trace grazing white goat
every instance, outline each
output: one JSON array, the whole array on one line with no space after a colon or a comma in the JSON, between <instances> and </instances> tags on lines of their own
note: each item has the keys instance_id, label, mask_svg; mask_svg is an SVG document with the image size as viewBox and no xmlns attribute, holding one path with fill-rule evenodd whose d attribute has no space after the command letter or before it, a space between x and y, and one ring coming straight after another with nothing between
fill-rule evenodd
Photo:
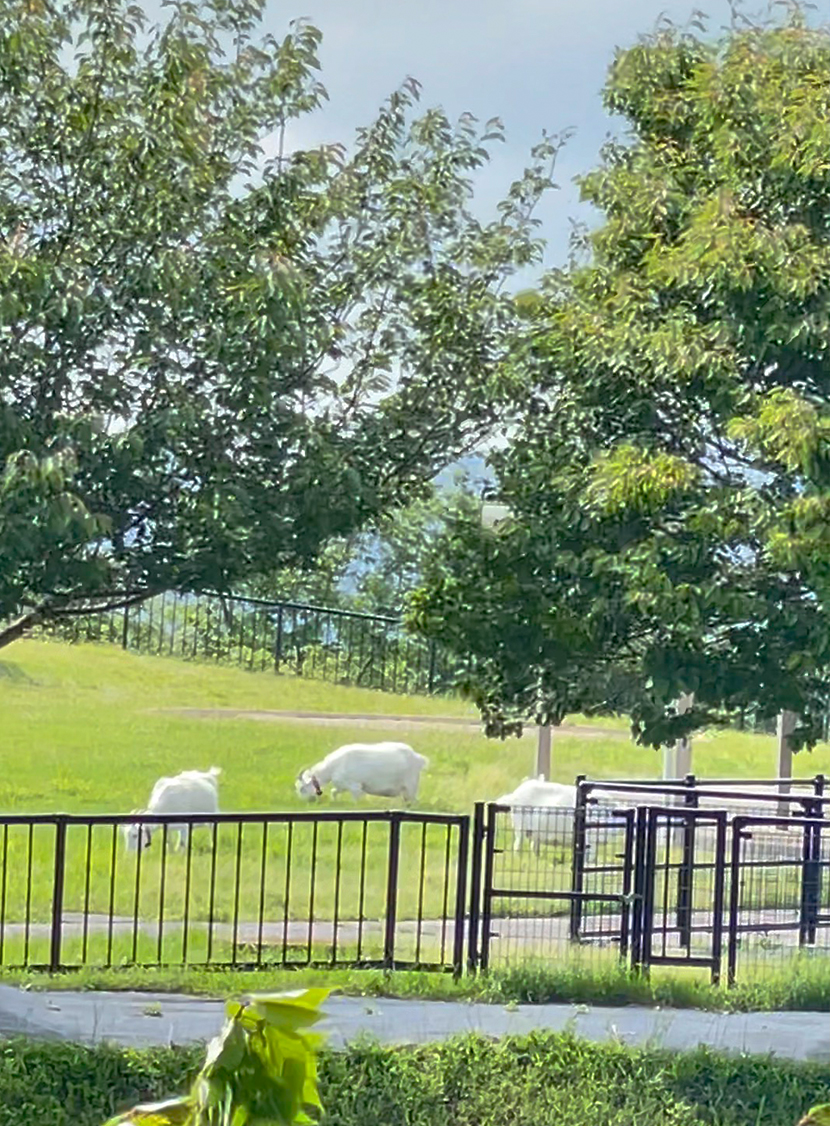
<instances>
[{"instance_id":1,"label":"grazing white goat","mask_svg":"<svg viewBox=\"0 0 830 1126\"><path fill-rule=\"evenodd\" d=\"M162 777L155 783L146 810L135 810L132 812L163 815L170 814L215 814L219 812L218 793L218 779L222 769L213 766L208 772L192 770L184 771L173 777ZM153 833L163 827L160 823L130 823L121 826L127 850L136 851L150 846ZM184 849L192 825L186 823L168 823L168 831L178 831L177 849Z\"/></svg>"},{"instance_id":2,"label":"grazing white goat","mask_svg":"<svg viewBox=\"0 0 830 1126\"><path fill-rule=\"evenodd\" d=\"M308 800L314 800L321 796L326 785L331 785L332 793L347 791L356 799L364 795L391 797L401 796L409 803L417 797L421 771L428 766L428 759L417 753L407 744L395 742L379 742L372 744L358 743L343 745L309 768L300 771L295 784L298 795Z\"/></svg>"},{"instance_id":3,"label":"grazing white goat","mask_svg":"<svg viewBox=\"0 0 830 1126\"><path fill-rule=\"evenodd\" d=\"M525 779L514 791L499 798L495 804L510 807L514 834L514 851L520 851L524 837L529 841L534 852L538 854L542 843L559 846L570 846L572 842L577 792L575 786L545 781L543 777ZM589 810L590 821L608 817L608 811L600 806L592 806Z\"/></svg>"},{"instance_id":4,"label":"grazing white goat","mask_svg":"<svg viewBox=\"0 0 830 1126\"><path fill-rule=\"evenodd\" d=\"M538 853L542 843L560 845L568 844L572 841L576 795L575 786L546 781L541 777L525 779L515 790L499 798L495 804L509 806L514 832L514 851L520 851L524 837L530 841L534 852Z\"/></svg>"}]
</instances>

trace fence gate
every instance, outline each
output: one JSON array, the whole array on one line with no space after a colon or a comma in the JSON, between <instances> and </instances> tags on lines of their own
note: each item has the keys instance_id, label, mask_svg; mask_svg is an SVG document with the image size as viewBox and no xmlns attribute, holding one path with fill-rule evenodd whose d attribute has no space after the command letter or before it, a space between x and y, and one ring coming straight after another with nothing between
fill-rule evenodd
<instances>
[{"instance_id":1,"label":"fence gate","mask_svg":"<svg viewBox=\"0 0 830 1126\"><path fill-rule=\"evenodd\" d=\"M601 817L590 805L575 818L573 809L527 808L514 810L504 805L477 803L474 816L469 951L469 964L472 969L520 962L534 956L560 957L574 938L583 944L616 948L623 957L628 953L631 933L635 812L631 810L604 810Z\"/></svg>"},{"instance_id":2,"label":"fence gate","mask_svg":"<svg viewBox=\"0 0 830 1126\"><path fill-rule=\"evenodd\" d=\"M637 812L637 840L634 895L639 908L634 913L632 932L632 965L647 973L651 965L695 966L709 968L713 984L719 982L723 947L727 820L726 811L688 808L642 807Z\"/></svg>"}]
</instances>

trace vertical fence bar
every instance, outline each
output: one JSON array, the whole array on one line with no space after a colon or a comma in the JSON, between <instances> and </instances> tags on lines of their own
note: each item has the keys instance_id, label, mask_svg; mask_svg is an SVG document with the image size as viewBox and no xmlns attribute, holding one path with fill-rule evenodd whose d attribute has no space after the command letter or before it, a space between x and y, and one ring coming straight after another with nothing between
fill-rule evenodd
<instances>
[{"instance_id":1,"label":"vertical fence bar","mask_svg":"<svg viewBox=\"0 0 830 1126\"><path fill-rule=\"evenodd\" d=\"M727 986L732 987L736 982L737 959L739 940L739 918L741 883L742 878L741 867L741 855L745 822L744 817L738 816L732 819L732 842L730 864L730 882L727 927Z\"/></svg>"},{"instance_id":2,"label":"vertical fence bar","mask_svg":"<svg viewBox=\"0 0 830 1126\"><path fill-rule=\"evenodd\" d=\"M459 819L458 826L457 868L453 945L453 975L456 980L462 976L464 964L464 932L466 897L466 887L469 853L470 821L468 815Z\"/></svg>"},{"instance_id":3,"label":"vertical fence bar","mask_svg":"<svg viewBox=\"0 0 830 1126\"><path fill-rule=\"evenodd\" d=\"M493 876L494 866L496 829L496 807L490 803L487 810L487 819L485 837L484 883L482 897L479 955L478 963L481 970L487 970L489 963L489 954L491 934Z\"/></svg>"},{"instance_id":4,"label":"vertical fence bar","mask_svg":"<svg viewBox=\"0 0 830 1126\"><path fill-rule=\"evenodd\" d=\"M646 878L646 808L638 807L635 813L634 842L634 872L631 939L631 968L636 973L641 972L643 963L643 903Z\"/></svg>"},{"instance_id":5,"label":"vertical fence bar","mask_svg":"<svg viewBox=\"0 0 830 1126\"><path fill-rule=\"evenodd\" d=\"M163 960L163 939L167 860L169 832L169 826L166 821L161 825L162 835L159 890L159 912L157 946L157 961L160 966Z\"/></svg>"},{"instance_id":6,"label":"vertical fence bar","mask_svg":"<svg viewBox=\"0 0 830 1126\"><path fill-rule=\"evenodd\" d=\"M342 851L343 821L338 819L337 826L337 834L334 901L331 960L332 965L336 965L337 959L340 896Z\"/></svg>"},{"instance_id":7,"label":"vertical fence bar","mask_svg":"<svg viewBox=\"0 0 830 1126\"><path fill-rule=\"evenodd\" d=\"M470 874L470 894L467 967L470 973L475 973L479 965L481 907L481 887L483 863L483 853L485 834L485 803L477 802L474 807L473 824L472 852Z\"/></svg>"},{"instance_id":8,"label":"vertical fence bar","mask_svg":"<svg viewBox=\"0 0 830 1126\"><path fill-rule=\"evenodd\" d=\"M400 815L394 811L390 813L389 827L385 926L384 945L384 967L389 970L394 969L395 940L397 917L397 902L400 849Z\"/></svg>"},{"instance_id":9,"label":"vertical fence bar","mask_svg":"<svg viewBox=\"0 0 830 1126\"><path fill-rule=\"evenodd\" d=\"M277 612L277 618L274 649L274 672L278 674L281 668L283 639L283 606L279 605Z\"/></svg>"},{"instance_id":10,"label":"vertical fence bar","mask_svg":"<svg viewBox=\"0 0 830 1126\"><path fill-rule=\"evenodd\" d=\"M57 972L61 967L61 952L66 850L67 823L65 817L57 814L55 824L55 837L50 948L50 971Z\"/></svg>"},{"instance_id":11,"label":"vertical fence bar","mask_svg":"<svg viewBox=\"0 0 830 1126\"><path fill-rule=\"evenodd\" d=\"M623 883L622 890L623 900L620 913L620 926L619 951L621 962L628 957L632 925L633 907L632 897L634 841L635 835L635 811L630 809L625 811L625 834L623 856Z\"/></svg>"},{"instance_id":12,"label":"vertical fence bar","mask_svg":"<svg viewBox=\"0 0 830 1126\"><path fill-rule=\"evenodd\" d=\"M358 901L357 957L359 963L362 956L362 946L364 919L366 863L367 843L368 822L364 820L362 830L362 838Z\"/></svg>"},{"instance_id":13,"label":"vertical fence bar","mask_svg":"<svg viewBox=\"0 0 830 1126\"><path fill-rule=\"evenodd\" d=\"M722 861L726 850L727 815L725 811L718 811L716 827L716 856L718 860L715 867L713 916L712 927L712 956L711 983L718 986L721 978L724 913L725 867Z\"/></svg>"},{"instance_id":14,"label":"vertical fence bar","mask_svg":"<svg viewBox=\"0 0 830 1126\"><path fill-rule=\"evenodd\" d=\"M582 894L584 887L587 802L590 788L585 784L585 775L578 775L575 781L577 794L574 815L574 832L573 841L571 890L573 894L570 907L569 937L571 942L579 941L582 919Z\"/></svg>"},{"instance_id":15,"label":"vertical fence bar","mask_svg":"<svg viewBox=\"0 0 830 1126\"><path fill-rule=\"evenodd\" d=\"M85 857L84 913L82 936L82 950L81 961L85 964L87 960L88 946L90 893L91 889L91 865L92 843L93 826L90 822L87 826L87 835Z\"/></svg>"},{"instance_id":16,"label":"vertical fence bar","mask_svg":"<svg viewBox=\"0 0 830 1126\"><path fill-rule=\"evenodd\" d=\"M691 939L695 842L696 825L694 817L686 817L683 824L682 835L682 858L678 876L676 919L680 945L690 949ZM687 774L684 779L684 785L688 790L683 796L684 808L699 808L699 799L695 791L696 781L694 774Z\"/></svg>"},{"instance_id":17,"label":"vertical fence bar","mask_svg":"<svg viewBox=\"0 0 830 1126\"><path fill-rule=\"evenodd\" d=\"M121 643L122 650L126 650L128 647L129 629L129 607L124 605L123 613Z\"/></svg>"},{"instance_id":18,"label":"vertical fence bar","mask_svg":"<svg viewBox=\"0 0 830 1126\"><path fill-rule=\"evenodd\" d=\"M34 824L30 822L28 826L28 843L26 887L24 944L24 965L29 966L29 957L31 922L32 877L33 861Z\"/></svg>"}]
</instances>

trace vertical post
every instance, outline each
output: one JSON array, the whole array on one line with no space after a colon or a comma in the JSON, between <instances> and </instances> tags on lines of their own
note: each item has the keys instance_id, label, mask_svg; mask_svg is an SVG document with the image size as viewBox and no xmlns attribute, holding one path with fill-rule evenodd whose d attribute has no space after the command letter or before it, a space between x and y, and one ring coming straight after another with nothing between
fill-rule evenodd
<instances>
[{"instance_id":1,"label":"vertical post","mask_svg":"<svg viewBox=\"0 0 830 1126\"><path fill-rule=\"evenodd\" d=\"M61 969L62 922L64 891L67 823L64 815L57 815L55 825L55 843L50 948L50 970L55 973Z\"/></svg>"},{"instance_id":2,"label":"vertical post","mask_svg":"<svg viewBox=\"0 0 830 1126\"><path fill-rule=\"evenodd\" d=\"M394 970L395 938L397 915L397 900L400 852L400 814L392 810L390 817L387 880L386 909L384 953L384 965L387 970Z\"/></svg>"},{"instance_id":3,"label":"vertical post","mask_svg":"<svg viewBox=\"0 0 830 1126\"><path fill-rule=\"evenodd\" d=\"M678 876L677 922L680 945L690 949L691 933L695 840L695 817L685 816L681 830L682 836L682 858ZM687 774L684 780L684 784L687 790L683 798L685 808L698 809L699 800L695 789L696 781L694 774Z\"/></svg>"},{"instance_id":4,"label":"vertical post","mask_svg":"<svg viewBox=\"0 0 830 1126\"><path fill-rule=\"evenodd\" d=\"M471 859L468 946L468 970L472 973L477 972L479 961L480 938L481 886L484 857L485 822L485 803L477 802L474 807L472 853Z\"/></svg>"},{"instance_id":5,"label":"vertical post","mask_svg":"<svg viewBox=\"0 0 830 1126\"><path fill-rule=\"evenodd\" d=\"M643 910L644 890L646 879L645 869L646 865L646 823L647 811L645 807L639 806L636 810L634 830L634 878L632 902L631 941L631 968L636 974L641 971L643 959Z\"/></svg>"},{"instance_id":6,"label":"vertical post","mask_svg":"<svg viewBox=\"0 0 830 1126\"><path fill-rule=\"evenodd\" d=\"M492 804L488 804L487 811L485 861L480 934L479 961L479 969L484 970L488 969L490 941L493 936L491 932L493 879L496 833L496 807Z\"/></svg>"},{"instance_id":7,"label":"vertical post","mask_svg":"<svg viewBox=\"0 0 830 1126\"><path fill-rule=\"evenodd\" d=\"M125 605L123 612L121 646L123 650L127 650L128 645L129 609L129 607Z\"/></svg>"},{"instance_id":8,"label":"vertical post","mask_svg":"<svg viewBox=\"0 0 830 1126\"><path fill-rule=\"evenodd\" d=\"M436 643L433 639L430 643L429 652L428 685L428 694L432 695L434 693L436 672Z\"/></svg>"},{"instance_id":9,"label":"vertical post","mask_svg":"<svg viewBox=\"0 0 830 1126\"><path fill-rule=\"evenodd\" d=\"M572 873L571 890L573 894L571 899L569 937L571 942L579 942L582 917L582 900L581 896L584 886L584 878L586 843L586 827L587 805L589 786L585 784L586 780L584 775L580 775L575 778L576 788L576 804L574 812L574 834L572 860Z\"/></svg>"},{"instance_id":10,"label":"vertical post","mask_svg":"<svg viewBox=\"0 0 830 1126\"><path fill-rule=\"evenodd\" d=\"M283 630L283 607L281 603L277 610L277 622L274 653L274 669L275 673L279 673L282 659Z\"/></svg>"},{"instance_id":11,"label":"vertical post","mask_svg":"<svg viewBox=\"0 0 830 1126\"><path fill-rule=\"evenodd\" d=\"M536 759L536 777L541 777L549 782L551 773L551 759L552 727L548 725L539 725Z\"/></svg>"},{"instance_id":12,"label":"vertical post","mask_svg":"<svg viewBox=\"0 0 830 1126\"><path fill-rule=\"evenodd\" d=\"M796 713L785 710L779 714L777 722L777 776L779 780L778 790L780 794L788 794L790 790L789 781L785 782L793 777L793 754L791 737L794 730L797 718ZM780 802L778 810L779 816L787 816L790 803Z\"/></svg>"},{"instance_id":13,"label":"vertical post","mask_svg":"<svg viewBox=\"0 0 830 1126\"><path fill-rule=\"evenodd\" d=\"M738 816L732 820L732 840L730 870L729 904L727 926L727 984L729 988L735 985L739 936L738 930L739 922L741 882L741 860L742 844L745 832L745 818Z\"/></svg>"},{"instance_id":14,"label":"vertical post","mask_svg":"<svg viewBox=\"0 0 830 1126\"><path fill-rule=\"evenodd\" d=\"M718 862L715 869L714 890L714 913L712 929L712 951L711 984L720 985L722 960L725 875L723 862ZM725 857L727 832L726 811L719 811L715 814L717 818L716 827L716 857L721 858Z\"/></svg>"},{"instance_id":15,"label":"vertical post","mask_svg":"<svg viewBox=\"0 0 830 1126\"><path fill-rule=\"evenodd\" d=\"M458 821L458 835L457 870L453 941L453 976L457 980L462 976L464 965L464 952L466 900L466 885L469 856L469 846L470 824L469 817L465 815ZM452 830L448 826L448 833Z\"/></svg>"}]
</instances>

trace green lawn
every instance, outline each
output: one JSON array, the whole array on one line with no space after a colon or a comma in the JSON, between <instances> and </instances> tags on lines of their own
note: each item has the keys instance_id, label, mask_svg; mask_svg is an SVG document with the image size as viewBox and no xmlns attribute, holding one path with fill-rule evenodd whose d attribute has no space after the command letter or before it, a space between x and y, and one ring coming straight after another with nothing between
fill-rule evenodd
<instances>
[{"instance_id":1,"label":"green lawn","mask_svg":"<svg viewBox=\"0 0 830 1126\"><path fill-rule=\"evenodd\" d=\"M156 777L185 768L223 767L219 800L224 811L285 811L309 809L293 792L296 772L345 741L403 738L429 757L417 809L470 814L474 801L496 798L531 772L535 734L504 742L487 740L474 728L402 721L314 723L181 715L176 709L282 710L379 715L473 716L460 700L410 698L286 677L126 653L115 647L22 641L6 651L0 670L0 707L3 720L4 769L0 774L0 812L125 813L145 803ZM363 955L374 959L381 954L388 830L386 825L331 825L273 826L264 840L261 827L220 827L214 868L211 833L196 831L191 858L171 854L163 866L158 843L143 856L139 894L136 898L136 857L126 855L109 827L72 827L68 839L64 910L141 919L216 919L225 926L215 939L221 946L259 942L250 926L234 937L233 918L251 924L261 916L278 930L285 918L296 923L291 944L303 958L302 921L310 918L369 919ZM17 826L0 832L0 921L46 923L51 915L53 828ZM456 841L441 826L403 825L399 918L442 917L453 892L450 876ZM636 747L621 734L619 721L603 733L555 738L554 777L567 782L580 772L597 777L655 777L662 761L656 752ZM695 742L695 767L700 776L765 776L770 774L775 740L734 732L713 732ZM151 927L139 936L137 950L126 949L124 935L106 936L106 962L158 954L163 961L181 958L182 936L173 931L159 950ZM46 937L35 929L31 935L8 931L0 962L40 960ZM532 887L541 870L535 857L502 853L514 885ZM78 931L66 937L64 952L79 960L101 959L101 930L90 934L87 953ZM799 762L799 774L830 771L830 748L823 746ZM446 934L436 934L416 956L429 961L446 952ZM345 796L333 805L342 810L389 808L390 802L369 799L358 806ZM554 864L567 888L570 859L547 850L546 866ZM193 932L190 958L203 954L204 936ZM363 883L356 876L365 853L367 878ZM315 808L333 808L329 798Z\"/></svg>"}]
</instances>

